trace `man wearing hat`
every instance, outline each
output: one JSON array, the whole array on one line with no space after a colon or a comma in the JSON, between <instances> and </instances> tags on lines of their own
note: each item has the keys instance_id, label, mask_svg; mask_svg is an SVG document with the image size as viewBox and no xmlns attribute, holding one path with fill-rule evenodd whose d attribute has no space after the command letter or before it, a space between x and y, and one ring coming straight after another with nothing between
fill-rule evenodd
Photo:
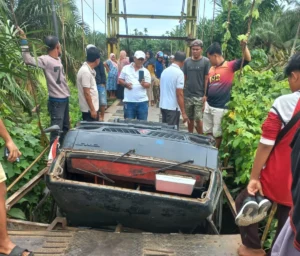
<instances>
[{"instance_id":1,"label":"man wearing hat","mask_svg":"<svg viewBox=\"0 0 300 256\"><path fill-rule=\"evenodd\" d=\"M148 114L148 101L147 90L150 86L151 80L150 72L145 68L144 69L143 65L145 58L145 53L142 51L136 51L134 55L134 62L129 65L123 67L118 80L119 84L125 87L124 94L124 119L130 119L147 120Z\"/></svg>"},{"instance_id":2,"label":"man wearing hat","mask_svg":"<svg viewBox=\"0 0 300 256\"><path fill-rule=\"evenodd\" d=\"M94 69L99 65L100 61L100 50L93 46L86 49L86 63L85 61L80 69L79 69L76 82L78 90L78 94L80 109L82 113L82 119L85 121L99 121L99 99L97 87L95 78L96 76L96 72Z\"/></svg>"},{"instance_id":3,"label":"man wearing hat","mask_svg":"<svg viewBox=\"0 0 300 256\"><path fill-rule=\"evenodd\" d=\"M58 125L64 133L60 137L60 143L62 143L65 135L69 129L70 125L69 118L69 101L70 91L66 79L63 66L60 57L62 52L61 47L59 40L56 36L47 36L44 41L47 48L48 54L40 56L36 58L32 56L29 51L28 43L24 31L18 27L19 32L22 39L21 44L22 54L24 62L28 65L36 66L43 69L45 76L47 84L49 97L48 100L48 110L50 114L51 120L51 125ZM57 132L52 132L50 136L50 146L57 136Z\"/></svg>"},{"instance_id":4,"label":"man wearing hat","mask_svg":"<svg viewBox=\"0 0 300 256\"><path fill-rule=\"evenodd\" d=\"M206 99L205 98L207 86L207 82L209 69L210 65L208 58L202 56L203 48L203 42L197 39L191 43L191 47L192 57L186 59L184 65L183 70L185 77L185 87L184 94L185 110L189 120L188 127L188 131L192 133L194 130L194 125L196 122L196 129L199 134L203 133L202 123L203 117L203 107Z\"/></svg>"}]
</instances>

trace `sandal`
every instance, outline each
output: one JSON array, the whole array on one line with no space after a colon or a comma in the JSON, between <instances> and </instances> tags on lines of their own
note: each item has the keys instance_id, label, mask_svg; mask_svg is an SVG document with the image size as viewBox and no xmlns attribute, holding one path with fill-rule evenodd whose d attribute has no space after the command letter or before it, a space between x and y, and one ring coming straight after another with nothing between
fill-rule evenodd
<instances>
[{"instance_id":1,"label":"sandal","mask_svg":"<svg viewBox=\"0 0 300 256\"><path fill-rule=\"evenodd\" d=\"M28 249L23 249L18 246L15 246L11 252L9 253L11 254L6 254L0 253L0 256L22 256L24 252L28 252L29 253L28 256L34 256L34 253L27 250Z\"/></svg>"}]
</instances>

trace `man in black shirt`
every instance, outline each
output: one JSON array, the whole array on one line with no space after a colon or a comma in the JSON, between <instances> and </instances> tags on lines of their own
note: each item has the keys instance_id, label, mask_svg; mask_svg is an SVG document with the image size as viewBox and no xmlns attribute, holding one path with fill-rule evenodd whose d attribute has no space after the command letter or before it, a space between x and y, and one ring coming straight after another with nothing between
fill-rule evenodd
<instances>
[{"instance_id":1,"label":"man in black shirt","mask_svg":"<svg viewBox=\"0 0 300 256\"><path fill-rule=\"evenodd\" d=\"M99 65L95 68L96 74L96 78L95 76L98 91L99 97L99 101L100 117L100 121L104 121L104 117L105 111L107 104L106 82L106 78L104 66L102 61L100 61Z\"/></svg>"}]
</instances>

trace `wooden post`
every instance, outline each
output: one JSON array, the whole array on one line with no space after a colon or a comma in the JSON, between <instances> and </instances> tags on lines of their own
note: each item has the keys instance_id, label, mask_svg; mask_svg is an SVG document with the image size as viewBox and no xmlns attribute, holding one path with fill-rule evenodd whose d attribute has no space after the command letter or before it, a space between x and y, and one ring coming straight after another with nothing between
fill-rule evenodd
<instances>
[{"instance_id":1,"label":"wooden post","mask_svg":"<svg viewBox=\"0 0 300 256\"><path fill-rule=\"evenodd\" d=\"M192 0L194 1L193 3L192 12L192 16L196 17L195 18L195 20L193 22L192 32L193 32L192 34L193 38L197 38L197 29L198 25L197 23L197 19L199 8L199 3L198 1L200 0Z\"/></svg>"},{"instance_id":2,"label":"wooden post","mask_svg":"<svg viewBox=\"0 0 300 256\"><path fill-rule=\"evenodd\" d=\"M107 38L110 38L111 36L111 17L108 15L111 14L111 1L113 0L106 0L107 17ZM111 52L111 46L109 42L107 42L107 55L108 55L107 57L108 59Z\"/></svg>"},{"instance_id":3,"label":"wooden post","mask_svg":"<svg viewBox=\"0 0 300 256\"><path fill-rule=\"evenodd\" d=\"M267 223L265 228L263 234L261 241L261 245L263 248L264 244L264 243L266 239L269 232L270 227L273 219L277 210L277 203L273 203L270 214L269 215Z\"/></svg>"}]
</instances>

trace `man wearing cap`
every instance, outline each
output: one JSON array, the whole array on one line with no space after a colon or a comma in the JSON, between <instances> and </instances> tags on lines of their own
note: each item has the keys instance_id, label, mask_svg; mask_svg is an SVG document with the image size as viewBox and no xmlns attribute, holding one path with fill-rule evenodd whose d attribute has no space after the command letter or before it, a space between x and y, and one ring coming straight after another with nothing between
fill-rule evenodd
<instances>
[{"instance_id":1,"label":"man wearing cap","mask_svg":"<svg viewBox=\"0 0 300 256\"><path fill-rule=\"evenodd\" d=\"M184 64L183 70L185 77L185 91L184 89L185 107L186 113L190 121L188 124L188 131L192 133L194 130L194 124L196 121L196 129L199 134L203 133L202 123L203 115L203 109L204 103L206 99L205 97L206 93L208 73L210 65L209 61L206 57L202 56L203 46L203 41L196 39L191 44L192 57L188 58L187 59Z\"/></svg>"},{"instance_id":2,"label":"man wearing cap","mask_svg":"<svg viewBox=\"0 0 300 256\"><path fill-rule=\"evenodd\" d=\"M61 144L65 135L69 129L70 125L69 118L69 101L70 91L66 79L63 66L60 59L61 53L61 47L58 38L54 36L47 36L45 39L45 45L47 46L48 54L40 56L36 58L32 56L29 51L28 43L24 31L18 27L19 32L22 39L21 42L22 55L23 59L26 64L38 67L43 69L45 76L47 84L49 97L48 100L48 110L50 114L51 120L51 125L58 125L64 133L60 137ZM52 132L50 136L50 146L57 136L57 132Z\"/></svg>"},{"instance_id":3,"label":"man wearing cap","mask_svg":"<svg viewBox=\"0 0 300 256\"><path fill-rule=\"evenodd\" d=\"M144 69L143 65L145 58L145 53L142 51L136 51L134 55L134 62L129 65L123 67L118 80L119 84L125 87L124 92L124 119L130 119L147 120L148 114L148 101L147 90L150 86L151 80L150 72L145 68Z\"/></svg>"},{"instance_id":4,"label":"man wearing cap","mask_svg":"<svg viewBox=\"0 0 300 256\"><path fill-rule=\"evenodd\" d=\"M82 119L85 121L98 121L99 117L99 99L97 87L95 78L96 76L96 72L94 69L99 65L100 61L100 50L93 46L86 49L86 63L85 61L80 69L79 69L76 82L78 90L78 94L80 109L82 113Z\"/></svg>"}]
</instances>

